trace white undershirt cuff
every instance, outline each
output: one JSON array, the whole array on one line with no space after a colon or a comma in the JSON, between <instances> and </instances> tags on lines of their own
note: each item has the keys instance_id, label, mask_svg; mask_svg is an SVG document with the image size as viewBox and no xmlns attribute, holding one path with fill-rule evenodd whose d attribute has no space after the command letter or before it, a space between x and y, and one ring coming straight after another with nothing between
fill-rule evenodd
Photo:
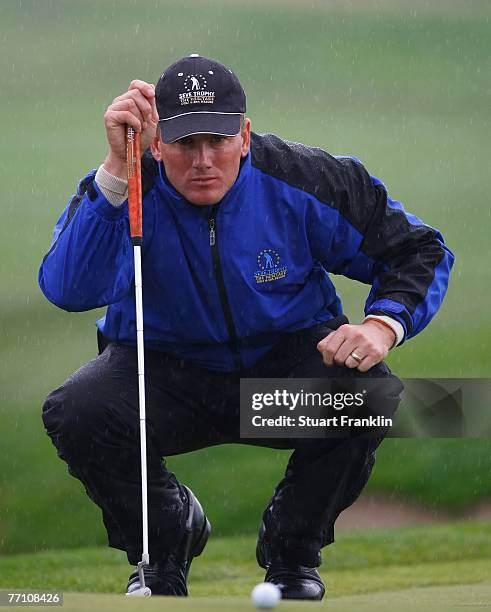
<instances>
[{"instance_id":1,"label":"white undershirt cuff","mask_svg":"<svg viewBox=\"0 0 491 612\"><path fill-rule=\"evenodd\" d=\"M125 180L110 173L101 165L98 169L95 176L95 180L101 191L110 204L116 207L121 206L128 196L128 182Z\"/></svg>"}]
</instances>

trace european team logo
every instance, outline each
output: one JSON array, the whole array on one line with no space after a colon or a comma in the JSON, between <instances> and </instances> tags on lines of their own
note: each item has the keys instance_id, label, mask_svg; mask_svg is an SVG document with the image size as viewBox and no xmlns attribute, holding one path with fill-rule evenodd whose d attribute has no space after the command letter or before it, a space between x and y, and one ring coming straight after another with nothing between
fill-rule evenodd
<instances>
[{"instance_id":1,"label":"european team logo","mask_svg":"<svg viewBox=\"0 0 491 612\"><path fill-rule=\"evenodd\" d=\"M215 98L215 91L208 91L208 80L206 75L200 74L192 74L186 75L180 71L177 76L183 78L182 86L184 90L179 95L179 100L181 105L198 104L208 103L213 105ZM208 74L213 76L213 71L209 70Z\"/></svg>"},{"instance_id":2,"label":"european team logo","mask_svg":"<svg viewBox=\"0 0 491 612\"><path fill-rule=\"evenodd\" d=\"M257 257L258 270L254 274L256 282L261 283L269 282L280 279L285 277L287 272L287 267L281 265L280 257L277 251L270 249L262 249Z\"/></svg>"}]
</instances>

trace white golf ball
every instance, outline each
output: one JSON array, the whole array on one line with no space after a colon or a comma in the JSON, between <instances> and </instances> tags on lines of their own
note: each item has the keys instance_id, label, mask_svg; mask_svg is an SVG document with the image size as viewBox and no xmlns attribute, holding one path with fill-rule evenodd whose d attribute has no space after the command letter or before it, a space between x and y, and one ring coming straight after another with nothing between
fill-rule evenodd
<instances>
[{"instance_id":1,"label":"white golf ball","mask_svg":"<svg viewBox=\"0 0 491 612\"><path fill-rule=\"evenodd\" d=\"M252 589L251 598L256 608L263 609L272 609L278 604L281 598L281 591L275 584L269 583L259 583Z\"/></svg>"}]
</instances>

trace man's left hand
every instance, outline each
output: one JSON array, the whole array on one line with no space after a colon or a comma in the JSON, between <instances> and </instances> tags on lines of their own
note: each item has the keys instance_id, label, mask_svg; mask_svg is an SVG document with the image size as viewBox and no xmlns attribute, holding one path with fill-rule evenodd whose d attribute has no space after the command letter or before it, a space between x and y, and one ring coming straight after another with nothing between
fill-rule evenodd
<instances>
[{"instance_id":1,"label":"man's left hand","mask_svg":"<svg viewBox=\"0 0 491 612\"><path fill-rule=\"evenodd\" d=\"M395 332L373 320L368 320L358 325L344 324L331 333L318 343L317 348L323 356L323 360L326 366L343 365L352 369L356 368L361 372L365 372L375 365L384 360L396 339Z\"/></svg>"}]
</instances>

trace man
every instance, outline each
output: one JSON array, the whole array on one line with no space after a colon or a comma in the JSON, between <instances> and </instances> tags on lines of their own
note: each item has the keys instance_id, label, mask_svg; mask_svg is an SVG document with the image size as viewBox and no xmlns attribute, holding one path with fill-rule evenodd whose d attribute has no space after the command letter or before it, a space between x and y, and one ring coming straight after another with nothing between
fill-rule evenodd
<instances>
[{"instance_id":1,"label":"man","mask_svg":"<svg viewBox=\"0 0 491 612\"><path fill-rule=\"evenodd\" d=\"M369 175L358 159L333 157L323 151L251 131L242 85L232 71L216 61L192 54L167 68L155 86L137 80L106 109L105 124L109 152L103 164L84 178L56 226L52 245L41 266L38 282L47 298L60 307L75 312L108 305L106 316L97 322L100 354L49 395L43 409L44 424L61 457L102 510L110 546L125 550L132 565L141 558L141 523L138 404L133 263L128 224L125 131L127 123L141 133L143 156L143 275L146 364L150 566L144 572L153 594L186 595L190 561L203 550L211 528L196 497L166 469L163 457L222 443L239 442L239 382L241 377L380 377L395 382L394 411L401 386L383 362L389 350L425 328L444 298L453 257L438 233L388 198L384 185ZM246 440L255 444L294 449L284 476L262 516L256 559L266 571L266 581L278 584L284 598L321 599L325 589L318 572L321 548L334 541L334 523L341 511L354 502L367 482L381 438ZM349 325L328 273L341 274L372 285L365 307L365 319L359 324ZM136 571L129 577L128 592L140 587Z\"/></svg>"}]
</instances>

